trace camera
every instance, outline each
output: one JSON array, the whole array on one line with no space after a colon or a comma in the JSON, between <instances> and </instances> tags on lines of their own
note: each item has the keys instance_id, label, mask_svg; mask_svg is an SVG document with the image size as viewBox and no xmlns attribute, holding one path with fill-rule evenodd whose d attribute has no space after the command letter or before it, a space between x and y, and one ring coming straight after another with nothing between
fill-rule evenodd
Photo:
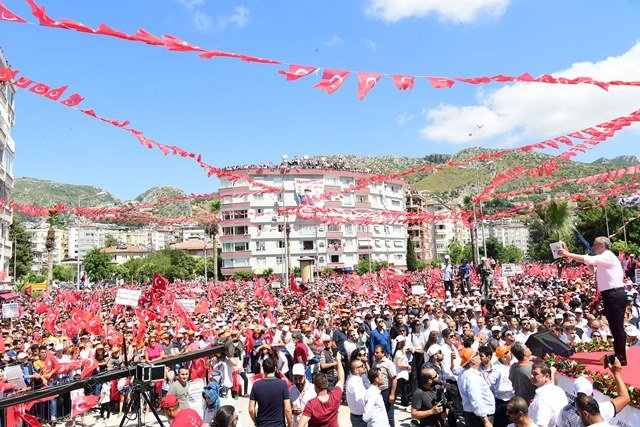
<instances>
[{"instance_id":1,"label":"camera","mask_svg":"<svg viewBox=\"0 0 640 427\"><path fill-rule=\"evenodd\" d=\"M445 410L450 408L451 407L451 403L447 400L445 390L443 387L440 387L436 389L436 395L435 399L432 400L432 406L436 406L440 404Z\"/></svg>"}]
</instances>

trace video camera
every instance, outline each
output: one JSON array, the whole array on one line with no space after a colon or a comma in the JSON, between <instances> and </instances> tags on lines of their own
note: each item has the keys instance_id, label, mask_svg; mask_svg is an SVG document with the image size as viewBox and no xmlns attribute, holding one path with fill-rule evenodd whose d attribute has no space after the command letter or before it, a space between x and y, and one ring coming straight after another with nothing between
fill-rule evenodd
<instances>
[{"instance_id":1,"label":"video camera","mask_svg":"<svg viewBox=\"0 0 640 427\"><path fill-rule=\"evenodd\" d=\"M451 402L447 399L446 394L444 387L438 387L436 390L436 396L432 401L432 406L434 406L441 405L445 410L451 408Z\"/></svg>"}]
</instances>

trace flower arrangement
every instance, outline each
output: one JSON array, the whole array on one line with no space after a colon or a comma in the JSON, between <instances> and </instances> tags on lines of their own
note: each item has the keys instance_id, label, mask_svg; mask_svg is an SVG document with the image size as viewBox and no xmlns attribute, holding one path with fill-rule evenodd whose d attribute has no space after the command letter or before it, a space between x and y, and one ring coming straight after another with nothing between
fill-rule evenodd
<instances>
[{"instance_id":1,"label":"flower arrangement","mask_svg":"<svg viewBox=\"0 0 640 427\"><path fill-rule=\"evenodd\" d=\"M575 353L580 353L603 352L609 352L613 351L613 342L610 340L602 340L600 341L593 341L582 343L576 343L572 344L573 349Z\"/></svg>"},{"instance_id":2,"label":"flower arrangement","mask_svg":"<svg viewBox=\"0 0 640 427\"><path fill-rule=\"evenodd\" d=\"M593 383L593 387L609 397L614 398L618 396L616 389L616 384L614 379L610 374L598 372L592 373L588 371L586 365L576 361L572 361L557 355L548 355L542 360L551 367L555 367L558 372L573 378L584 375L590 377ZM640 390L627 384L630 397L630 405L640 408Z\"/></svg>"}]
</instances>

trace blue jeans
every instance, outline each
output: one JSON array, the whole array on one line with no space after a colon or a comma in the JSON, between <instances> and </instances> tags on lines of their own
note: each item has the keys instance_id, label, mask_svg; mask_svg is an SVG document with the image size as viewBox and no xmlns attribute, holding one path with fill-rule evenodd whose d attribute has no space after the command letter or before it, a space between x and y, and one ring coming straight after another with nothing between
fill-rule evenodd
<instances>
[{"instance_id":1,"label":"blue jeans","mask_svg":"<svg viewBox=\"0 0 640 427\"><path fill-rule=\"evenodd\" d=\"M357 416L353 414L350 414L350 418L351 426L354 427L367 427L367 423L363 421L362 416L362 415Z\"/></svg>"},{"instance_id":2,"label":"blue jeans","mask_svg":"<svg viewBox=\"0 0 640 427\"><path fill-rule=\"evenodd\" d=\"M390 403L389 401L390 391L390 387L386 389L381 391L381 396L382 396L387 413L388 419L390 426L395 426L394 416L395 404L396 403Z\"/></svg>"}]
</instances>

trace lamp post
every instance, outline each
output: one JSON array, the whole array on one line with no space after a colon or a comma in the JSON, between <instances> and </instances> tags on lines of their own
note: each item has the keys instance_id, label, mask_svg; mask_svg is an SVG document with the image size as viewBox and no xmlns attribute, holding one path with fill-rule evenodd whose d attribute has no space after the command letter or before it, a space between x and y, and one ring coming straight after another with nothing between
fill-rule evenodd
<instances>
[{"instance_id":1,"label":"lamp post","mask_svg":"<svg viewBox=\"0 0 640 427\"><path fill-rule=\"evenodd\" d=\"M206 237L203 239L204 243L204 270L205 284L208 280L207 263L207 244Z\"/></svg>"},{"instance_id":2,"label":"lamp post","mask_svg":"<svg viewBox=\"0 0 640 427\"><path fill-rule=\"evenodd\" d=\"M285 282L284 286L288 285L289 281L289 241L288 243L290 229L289 226L286 211L283 211L283 220L284 228L283 226L284 244L284 278ZM285 153L281 157L282 161L281 165L282 183L282 202L283 210L286 209L286 197L285 178L288 167L288 157Z\"/></svg>"}]
</instances>

